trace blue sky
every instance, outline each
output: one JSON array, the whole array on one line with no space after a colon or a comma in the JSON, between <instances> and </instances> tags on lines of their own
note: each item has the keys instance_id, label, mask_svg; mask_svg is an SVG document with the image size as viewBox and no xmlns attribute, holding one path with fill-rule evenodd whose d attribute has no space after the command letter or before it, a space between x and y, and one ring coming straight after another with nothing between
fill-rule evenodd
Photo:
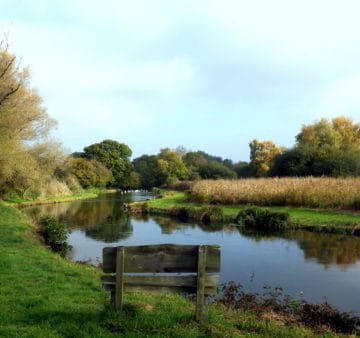
<instances>
[{"instance_id":1,"label":"blue sky","mask_svg":"<svg viewBox=\"0 0 360 338\"><path fill-rule=\"evenodd\" d=\"M22 64L30 67L33 85L39 90L50 115L60 122L55 134L70 151L81 151L85 146L109 138L128 144L133 151L133 158L145 154L154 154L164 147L174 148L181 145L190 150L203 150L211 154L237 160L248 160L249 152L248 144L252 139L271 140L279 145L291 147L301 126L322 118L344 115L360 122L360 19L360 2L356 0L332 1L303 1L170 0L0 0L0 28L9 35L12 51L22 59Z\"/></svg>"}]
</instances>

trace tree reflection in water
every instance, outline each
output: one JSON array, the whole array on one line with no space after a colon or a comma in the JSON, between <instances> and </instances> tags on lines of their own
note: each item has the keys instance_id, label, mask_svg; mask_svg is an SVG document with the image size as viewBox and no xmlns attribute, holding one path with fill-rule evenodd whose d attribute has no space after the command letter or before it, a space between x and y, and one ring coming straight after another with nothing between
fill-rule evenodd
<instances>
[{"instance_id":1,"label":"tree reflection in water","mask_svg":"<svg viewBox=\"0 0 360 338\"><path fill-rule=\"evenodd\" d=\"M307 231L296 230L283 232L269 233L238 229L241 235L258 241L267 240L265 241L277 240L280 238L296 242L300 249L304 252L304 256L306 260L314 260L327 268L333 265L337 265L344 270L358 263L360 259L360 238L355 236L335 234L319 233Z\"/></svg>"}]
</instances>

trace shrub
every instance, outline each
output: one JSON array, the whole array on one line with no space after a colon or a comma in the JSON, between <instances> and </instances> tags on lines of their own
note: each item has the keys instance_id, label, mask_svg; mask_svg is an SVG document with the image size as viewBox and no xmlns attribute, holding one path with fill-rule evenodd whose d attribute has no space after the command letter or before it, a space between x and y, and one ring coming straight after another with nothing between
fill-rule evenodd
<instances>
[{"instance_id":1,"label":"shrub","mask_svg":"<svg viewBox=\"0 0 360 338\"><path fill-rule=\"evenodd\" d=\"M182 207L172 207L169 211L169 215L172 217L179 219L181 221L187 222L190 217L188 208Z\"/></svg>"},{"instance_id":2,"label":"shrub","mask_svg":"<svg viewBox=\"0 0 360 338\"><path fill-rule=\"evenodd\" d=\"M194 183L193 181L183 180L185 181L179 181L168 186L169 189L179 191L186 191L190 190Z\"/></svg>"},{"instance_id":3,"label":"shrub","mask_svg":"<svg viewBox=\"0 0 360 338\"><path fill-rule=\"evenodd\" d=\"M223 210L219 207L215 206L206 206L197 211L198 218L202 223L206 224L213 223L213 222L218 223L223 222L224 218Z\"/></svg>"},{"instance_id":4,"label":"shrub","mask_svg":"<svg viewBox=\"0 0 360 338\"><path fill-rule=\"evenodd\" d=\"M42 226L43 237L44 237L46 244L50 245L53 250L58 251L66 245L66 241L69 233L67 225L56 218L52 216L45 216L41 218L40 223Z\"/></svg>"},{"instance_id":5,"label":"shrub","mask_svg":"<svg viewBox=\"0 0 360 338\"><path fill-rule=\"evenodd\" d=\"M254 208L248 208L240 211L236 218L236 222L242 225L246 228L253 228L261 230L281 230L287 227L289 223L289 214L285 212L278 212L267 209L252 207Z\"/></svg>"}]
</instances>

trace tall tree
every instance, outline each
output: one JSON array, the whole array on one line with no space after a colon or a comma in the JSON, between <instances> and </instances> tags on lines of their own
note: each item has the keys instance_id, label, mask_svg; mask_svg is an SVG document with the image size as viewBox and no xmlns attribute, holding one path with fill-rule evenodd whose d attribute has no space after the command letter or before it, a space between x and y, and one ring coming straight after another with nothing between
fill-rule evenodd
<instances>
[{"instance_id":1,"label":"tall tree","mask_svg":"<svg viewBox=\"0 0 360 338\"><path fill-rule=\"evenodd\" d=\"M255 139L249 143L250 151L250 166L253 172L254 176L258 177L267 176L274 164L275 160L284 150L284 148L276 146L272 141L260 141Z\"/></svg>"},{"instance_id":2,"label":"tall tree","mask_svg":"<svg viewBox=\"0 0 360 338\"><path fill-rule=\"evenodd\" d=\"M133 167L130 161L130 158L132 154L131 150L126 144L117 142L117 141L107 139L99 143L96 143L84 148L83 157L95 160L101 163L107 167L112 173L114 179L112 184L116 187L124 189L128 188L130 183L131 177L131 172L133 171Z\"/></svg>"},{"instance_id":3,"label":"tall tree","mask_svg":"<svg viewBox=\"0 0 360 338\"><path fill-rule=\"evenodd\" d=\"M42 105L42 100L35 89L30 86L30 80L29 71L21 66L15 55L8 50L8 46L4 43L0 43L0 195L12 190L14 190L22 196L29 189L33 190L38 187L41 181L41 173L39 172L41 164L34 157L29 151L29 144L34 141L39 142L47 136L49 131L54 126L55 121L49 117L45 109Z\"/></svg>"}]
</instances>

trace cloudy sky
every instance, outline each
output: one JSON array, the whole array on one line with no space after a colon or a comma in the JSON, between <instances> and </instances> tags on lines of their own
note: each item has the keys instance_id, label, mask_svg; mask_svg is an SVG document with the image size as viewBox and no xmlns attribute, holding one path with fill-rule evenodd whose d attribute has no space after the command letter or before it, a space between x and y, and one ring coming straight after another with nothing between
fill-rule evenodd
<instances>
[{"instance_id":1,"label":"cloudy sky","mask_svg":"<svg viewBox=\"0 0 360 338\"><path fill-rule=\"evenodd\" d=\"M0 29L9 35L12 51L31 69L32 83L39 91L49 112L59 123L56 135L70 151L81 151L84 146L110 138L127 144L133 149L133 158L145 154L154 154L164 147L174 148L181 145L190 150L203 150L211 154L238 160L248 160L249 153L248 144L252 139L271 140L280 145L291 147L302 125L324 117L329 118L343 114L360 122L360 2L356 0L247 1L235 0L52 0L0 0Z\"/></svg>"}]
</instances>

